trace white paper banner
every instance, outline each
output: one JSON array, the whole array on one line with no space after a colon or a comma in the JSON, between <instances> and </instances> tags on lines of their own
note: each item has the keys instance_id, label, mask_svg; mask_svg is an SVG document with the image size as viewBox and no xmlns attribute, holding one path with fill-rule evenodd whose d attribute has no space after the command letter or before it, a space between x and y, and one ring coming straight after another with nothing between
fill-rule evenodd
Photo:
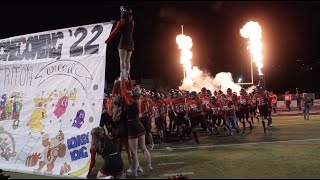
<instances>
[{"instance_id":1,"label":"white paper banner","mask_svg":"<svg viewBox=\"0 0 320 180\"><path fill-rule=\"evenodd\" d=\"M320 99L314 99L313 102L313 106L320 106Z\"/></svg>"},{"instance_id":2,"label":"white paper banner","mask_svg":"<svg viewBox=\"0 0 320 180\"><path fill-rule=\"evenodd\" d=\"M286 109L286 106L285 101L277 101L277 108ZM297 107L297 100L292 100L290 106L291 107Z\"/></svg>"},{"instance_id":3,"label":"white paper banner","mask_svg":"<svg viewBox=\"0 0 320 180\"><path fill-rule=\"evenodd\" d=\"M112 27L110 23L95 24L37 33L9 38L0 40L0 168L4 170L45 175L85 177L89 167L90 159L90 130L99 125L101 115L102 99L104 94L106 46L105 41L110 34Z\"/></svg>"}]
</instances>

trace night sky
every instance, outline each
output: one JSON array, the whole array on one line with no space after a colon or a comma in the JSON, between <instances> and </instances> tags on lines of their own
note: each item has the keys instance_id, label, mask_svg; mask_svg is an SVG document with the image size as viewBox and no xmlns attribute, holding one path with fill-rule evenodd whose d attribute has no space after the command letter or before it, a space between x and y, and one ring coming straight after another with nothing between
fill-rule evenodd
<instances>
[{"instance_id":1,"label":"night sky","mask_svg":"<svg viewBox=\"0 0 320 180\"><path fill-rule=\"evenodd\" d=\"M320 45L320 2L302 2L296 1L292 2L278 1L273 2L261 1L186 1L182 2L170 1L159 2L155 1L132 1L127 2L132 8L135 21L134 39L135 43L135 50L131 59L131 75L133 79L146 78L155 79L158 84L175 88L180 85L183 75L182 67L179 60L180 52L175 40L177 35L181 33L181 25L184 24L184 34L190 36L193 41L193 53L192 64L214 75L220 72L231 72L235 80L242 74L246 80L250 82L250 58L247 48L247 40L240 36L239 30L249 21L258 21L262 28L264 65L262 71L265 75L267 90L282 91L296 87L305 88L320 88ZM37 32L109 21L119 19L120 15L119 7L123 2L96 0L94 1L72 1L67 3L60 1L28 2L7 2L1 5L1 28L0 39ZM116 36L108 45L107 54L107 67L106 78L109 83L113 82L115 78L119 76L119 60L117 48L120 36ZM258 79L257 69L254 65L256 83Z\"/></svg>"}]
</instances>

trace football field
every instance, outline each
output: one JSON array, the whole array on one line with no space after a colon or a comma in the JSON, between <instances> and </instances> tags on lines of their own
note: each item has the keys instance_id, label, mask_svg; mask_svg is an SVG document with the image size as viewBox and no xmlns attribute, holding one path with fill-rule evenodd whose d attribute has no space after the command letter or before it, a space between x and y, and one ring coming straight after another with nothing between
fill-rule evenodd
<instances>
[{"instance_id":1,"label":"football field","mask_svg":"<svg viewBox=\"0 0 320 180\"><path fill-rule=\"evenodd\" d=\"M193 140L188 138L181 143L174 141L160 146L156 144L153 150L151 151L153 171L151 176L146 177L143 173L139 174L139 178L166 179L171 175L182 174L188 176L189 179L196 178L291 178L320 178L320 171L318 170L320 159L320 115L311 115L309 120L305 120L301 116L279 116L273 118L273 126L267 128L267 133L264 135L261 121L258 125L256 118L254 127L252 131L242 134L242 125L240 125L241 129L240 134L235 133L234 136L228 136L223 132L219 135L203 131L199 131L200 144L195 144ZM5 175L11 175L12 179L48 178L49 177L17 173L6 172ZM145 163L141 151L139 155L140 166L145 167ZM124 151L122 157L125 163L125 170L128 168L127 157ZM98 156L98 163L96 167L102 166L102 158ZM97 172L97 167L94 172Z\"/></svg>"}]
</instances>

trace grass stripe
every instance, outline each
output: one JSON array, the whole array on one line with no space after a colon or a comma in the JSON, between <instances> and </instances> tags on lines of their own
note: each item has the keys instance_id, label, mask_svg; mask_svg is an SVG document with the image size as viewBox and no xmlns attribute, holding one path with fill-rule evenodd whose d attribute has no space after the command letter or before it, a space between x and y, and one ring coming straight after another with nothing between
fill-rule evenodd
<instances>
[{"instance_id":1,"label":"grass stripe","mask_svg":"<svg viewBox=\"0 0 320 180\"><path fill-rule=\"evenodd\" d=\"M271 141L263 142L245 143L231 144L213 145L200 145L196 146L174 147L170 148L172 150L177 150L194 149L205 148L222 147L240 146L250 145L265 144L283 143L288 142L298 142L311 141L315 141L320 140L320 138L315 138L313 139L302 139L279 141ZM166 149L158 149L161 150L168 150Z\"/></svg>"},{"instance_id":2,"label":"grass stripe","mask_svg":"<svg viewBox=\"0 0 320 180\"><path fill-rule=\"evenodd\" d=\"M195 173L192 172L188 172L184 173L173 173L167 174L163 174L163 176L169 176L182 175L191 175Z\"/></svg>"},{"instance_id":3,"label":"grass stripe","mask_svg":"<svg viewBox=\"0 0 320 180\"><path fill-rule=\"evenodd\" d=\"M153 157L167 157L176 156L178 154L164 154L162 155L157 155Z\"/></svg>"},{"instance_id":4,"label":"grass stripe","mask_svg":"<svg viewBox=\"0 0 320 180\"><path fill-rule=\"evenodd\" d=\"M184 164L184 162L173 162L171 163L158 163L159 166L174 165L181 164Z\"/></svg>"}]
</instances>

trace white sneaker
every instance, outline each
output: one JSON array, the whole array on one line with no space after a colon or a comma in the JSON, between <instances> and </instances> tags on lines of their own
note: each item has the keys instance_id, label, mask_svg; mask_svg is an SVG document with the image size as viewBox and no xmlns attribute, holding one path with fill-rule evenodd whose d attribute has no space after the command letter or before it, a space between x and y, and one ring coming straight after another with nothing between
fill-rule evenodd
<instances>
[{"instance_id":1,"label":"white sneaker","mask_svg":"<svg viewBox=\"0 0 320 180\"><path fill-rule=\"evenodd\" d=\"M274 125L270 124L269 126L272 127Z\"/></svg>"},{"instance_id":2,"label":"white sneaker","mask_svg":"<svg viewBox=\"0 0 320 180\"><path fill-rule=\"evenodd\" d=\"M132 171L131 166L128 170L127 168L127 173L131 173Z\"/></svg>"},{"instance_id":3,"label":"white sneaker","mask_svg":"<svg viewBox=\"0 0 320 180\"><path fill-rule=\"evenodd\" d=\"M141 166L138 166L137 171L139 173L143 173L143 170ZM132 171L131 166L128 170L127 168L127 173L132 173Z\"/></svg>"},{"instance_id":4,"label":"white sneaker","mask_svg":"<svg viewBox=\"0 0 320 180\"><path fill-rule=\"evenodd\" d=\"M141 166L138 166L137 172L139 173L143 173L143 170Z\"/></svg>"},{"instance_id":5,"label":"white sneaker","mask_svg":"<svg viewBox=\"0 0 320 180\"><path fill-rule=\"evenodd\" d=\"M114 179L114 177L112 176L106 176L99 178L100 179Z\"/></svg>"}]
</instances>

